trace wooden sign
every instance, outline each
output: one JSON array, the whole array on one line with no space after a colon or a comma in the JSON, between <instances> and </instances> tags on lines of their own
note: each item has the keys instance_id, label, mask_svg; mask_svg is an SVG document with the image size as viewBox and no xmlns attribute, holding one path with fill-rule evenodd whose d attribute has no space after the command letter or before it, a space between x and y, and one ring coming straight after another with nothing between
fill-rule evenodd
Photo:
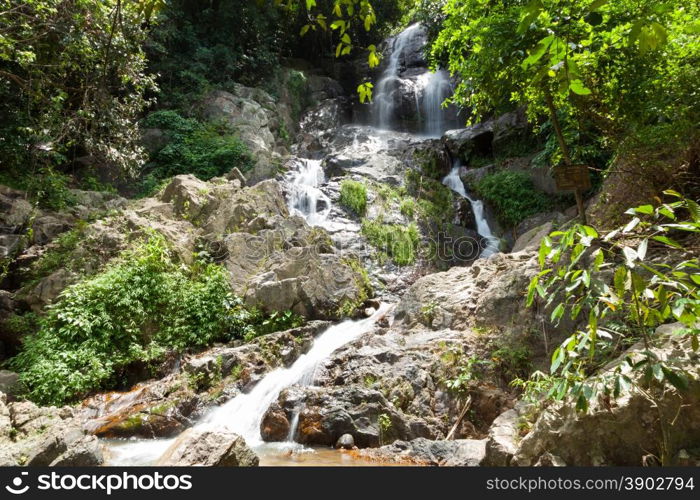
<instances>
[{"instance_id":1,"label":"wooden sign","mask_svg":"<svg viewBox=\"0 0 700 500\"><path fill-rule=\"evenodd\" d=\"M587 165L561 165L554 168L554 177L557 189L560 191L574 191L578 190L583 191L587 190L591 188L591 182Z\"/></svg>"}]
</instances>

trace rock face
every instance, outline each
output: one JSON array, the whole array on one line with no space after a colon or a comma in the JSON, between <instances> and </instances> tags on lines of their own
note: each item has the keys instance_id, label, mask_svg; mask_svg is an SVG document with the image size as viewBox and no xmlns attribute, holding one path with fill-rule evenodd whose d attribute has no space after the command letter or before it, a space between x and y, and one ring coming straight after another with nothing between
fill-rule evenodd
<instances>
[{"instance_id":1,"label":"rock face","mask_svg":"<svg viewBox=\"0 0 700 500\"><path fill-rule=\"evenodd\" d=\"M82 430L79 420L74 418L72 410L68 407L59 409L54 407L47 408L39 407L29 402L7 402L5 394L0 393L0 465L7 466L23 465L36 466L100 466L104 461L101 445L95 436L88 435Z\"/></svg>"},{"instance_id":2,"label":"rock face","mask_svg":"<svg viewBox=\"0 0 700 500\"><path fill-rule=\"evenodd\" d=\"M511 463L519 465L535 465L547 452L568 465L580 466L603 465L642 465L647 455L661 456L661 430L659 419L661 414L670 427L670 440L667 444L671 456L679 454L682 449L691 449L700 446L700 388L698 364L688 341L681 343L673 334L681 325L664 325L658 333L662 334L663 341L651 350L662 361L675 360L685 360L681 366L692 376L688 391L668 391L657 399L658 409L639 392L634 390L615 399L605 401L596 399L587 413L577 412L571 404L555 404L541 413L532 430L520 442ZM639 343L610 365L608 373L617 365L624 366L623 370L628 371L624 362L625 355L635 357L645 348ZM628 372L636 384L643 384L640 373L633 374ZM552 461L545 457L544 462Z\"/></svg>"},{"instance_id":3,"label":"rock face","mask_svg":"<svg viewBox=\"0 0 700 500\"><path fill-rule=\"evenodd\" d=\"M524 293L531 278L540 270L534 254L526 253L517 254L497 254L488 259L480 259L468 268L457 267L442 273L431 274L420 279L406 292L396 311L396 319L409 327L419 323L434 329L452 328L457 329L475 325L490 326L514 324L521 328L524 322L531 322L535 320L533 312L524 309ZM430 314L426 314L425 308L432 305Z\"/></svg>"},{"instance_id":4,"label":"rock face","mask_svg":"<svg viewBox=\"0 0 700 500\"><path fill-rule=\"evenodd\" d=\"M177 439L166 451L156 464L158 466L176 466L180 467L189 466L238 467L253 467L259 465L259 458L247 445L242 437L233 433L208 431L189 429L180 435Z\"/></svg>"},{"instance_id":5,"label":"rock face","mask_svg":"<svg viewBox=\"0 0 700 500\"><path fill-rule=\"evenodd\" d=\"M254 169L247 176L247 180L252 184L273 176L282 155L286 154L285 144L281 137L281 130L287 129L289 121L289 110L276 102L272 97L261 89L251 88L236 84L231 92L216 90L210 93L196 106L202 118L212 122L223 121L232 127L241 139L248 147L256 162Z\"/></svg>"}]
</instances>

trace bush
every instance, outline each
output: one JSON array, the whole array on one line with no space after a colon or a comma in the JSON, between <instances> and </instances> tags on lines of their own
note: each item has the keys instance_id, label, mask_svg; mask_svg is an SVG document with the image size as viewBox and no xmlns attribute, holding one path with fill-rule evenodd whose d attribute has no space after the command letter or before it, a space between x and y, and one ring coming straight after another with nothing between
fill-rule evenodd
<instances>
[{"instance_id":1,"label":"bush","mask_svg":"<svg viewBox=\"0 0 700 500\"><path fill-rule=\"evenodd\" d=\"M353 211L359 216L363 216L365 214L367 205L367 191L365 185L361 182L350 180L343 180L341 184L340 199L340 204Z\"/></svg>"},{"instance_id":2,"label":"bush","mask_svg":"<svg viewBox=\"0 0 700 500\"><path fill-rule=\"evenodd\" d=\"M380 221L376 221L364 220L362 224L362 233L369 241L372 245L389 256L397 265L402 266L409 265L415 262L418 245L420 238L418 229L416 225L412 223L406 227L396 224L385 224Z\"/></svg>"},{"instance_id":3,"label":"bush","mask_svg":"<svg viewBox=\"0 0 700 500\"><path fill-rule=\"evenodd\" d=\"M474 187L478 196L489 202L495 209L500 222L509 227L514 227L523 220L535 214L551 210L553 205L552 200L548 198L546 194L536 189L529 176L526 172L518 171L501 170L485 177L477 183Z\"/></svg>"},{"instance_id":4,"label":"bush","mask_svg":"<svg viewBox=\"0 0 700 500\"><path fill-rule=\"evenodd\" d=\"M164 179L177 175L190 173L205 181L224 174L236 167L243 173L253 168L253 160L246 145L237 137L229 126L224 124L204 124L193 118L185 118L176 111L166 110L152 113L142 122L145 128L158 128L164 131L168 139L167 145L151 155L149 164L143 175L139 188L139 195L151 195Z\"/></svg>"},{"instance_id":5,"label":"bush","mask_svg":"<svg viewBox=\"0 0 700 500\"><path fill-rule=\"evenodd\" d=\"M197 263L189 267L176 264L161 237L154 235L140 246L127 252L114 264L101 273L68 288L40 322L38 332L26 338L23 351L11 361L11 366L19 372L30 399L42 404L62 404L79 398L94 390L118 384L126 374L130 364L140 362L153 365L171 350L182 351L189 347L204 346L213 342L241 338L258 328L265 332L278 325L286 326L286 319L281 321L244 308L240 300L231 294L226 271L216 264Z\"/></svg>"}]
</instances>

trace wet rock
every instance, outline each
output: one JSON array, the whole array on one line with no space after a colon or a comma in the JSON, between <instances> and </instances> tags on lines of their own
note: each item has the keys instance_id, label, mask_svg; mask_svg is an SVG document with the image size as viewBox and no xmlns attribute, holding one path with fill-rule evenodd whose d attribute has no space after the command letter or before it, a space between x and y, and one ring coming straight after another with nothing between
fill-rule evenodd
<instances>
[{"instance_id":1,"label":"wet rock","mask_svg":"<svg viewBox=\"0 0 700 500\"><path fill-rule=\"evenodd\" d=\"M156 465L161 466L202 466L225 467L251 467L259 465L259 458L247 445L242 437L234 433L226 432L205 431L196 429L188 429L179 436L176 440L165 452Z\"/></svg>"},{"instance_id":2,"label":"wet rock","mask_svg":"<svg viewBox=\"0 0 700 500\"><path fill-rule=\"evenodd\" d=\"M277 367L289 365L309 348L313 337L328 326L327 322L312 321L302 327L259 337L252 342L236 347L226 346L214 347L183 361L179 371L162 379L142 383L125 392L111 392L98 394L84 401L78 413L87 431L101 437L138 437L149 438L174 436L193 424L195 420L214 404L219 404L253 386L267 373Z\"/></svg>"},{"instance_id":3,"label":"wet rock","mask_svg":"<svg viewBox=\"0 0 700 500\"><path fill-rule=\"evenodd\" d=\"M398 438L412 438L411 430L404 416L400 413L377 391L355 386L349 387L324 389L315 387L296 389L287 389L280 394L278 405L285 413L288 419L297 408L302 407L296 440L303 444L311 445L334 446L340 437L350 433L358 447L375 447ZM275 417L265 415L264 421Z\"/></svg>"},{"instance_id":4,"label":"wet rock","mask_svg":"<svg viewBox=\"0 0 700 500\"><path fill-rule=\"evenodd\" d=\"M261 426L260 431L262 439L269 442L278 442L285 441L289 434L290 430L290 423L285 412L274 402L265 414L261 422Z\"/></svg>"},{"instance_id":5,"label":"wet rock","mask_svg":"<svg viewBox=\"0 0 700 500\"><path fill-rule=\"evenodd\" d=\"M335 445L335 449L342 449L349 450L355 448L355 442L353 436L350 434L343 434L337 441Z\"/></svg>"}]
</instances>

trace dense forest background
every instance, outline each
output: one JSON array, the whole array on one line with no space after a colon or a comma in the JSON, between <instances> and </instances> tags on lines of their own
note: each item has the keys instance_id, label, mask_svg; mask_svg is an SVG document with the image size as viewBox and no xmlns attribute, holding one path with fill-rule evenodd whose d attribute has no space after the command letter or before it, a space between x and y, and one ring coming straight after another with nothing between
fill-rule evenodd
<instances>
[{"instance_id":1,"label":"dense forest background","mask_svg":"<svg viewBox=\"0 0 700 500\"><path fill-rule=\"evenodd\" d=\"M693 2L508 2L450 1L324 2L148 1L65 2L57 1L3 2L0 48L3 123L2 134L3 182L26 189L45 204L59 206L67 202L61 188L69 185L124 184L115 181L129 179L128 192L145 194L166 176L190 171L206 178L222 173L227 165L239 165L244 172L251 162L235 135L224 129L202 124L192 117L191 103L212 88L225 89L237 82L279 94L281 87L293 88L295 81L282 81L281 67L304 59L327 70L372 49L387 35L416 20L427 24L431 37L430 53L436 67L447 67L459 82L452 101L466 109L471 122L523 106L547 145L546 161L553 165L561 160L560 136L567 141L571 161L589 163L604 173L613 159L626 169L675 187L673 178L683 176L682 184L693 184L692 176L680 166L680 158L697 157L698 89L698 11ZM139 142L138 124L163 126L179 138L176 145L157 158L147 158ZM561 134L552 126L552 112L559 118ZM348 27L331 24L335 18L348 20Z\"/></svg>"}]
</instances>

